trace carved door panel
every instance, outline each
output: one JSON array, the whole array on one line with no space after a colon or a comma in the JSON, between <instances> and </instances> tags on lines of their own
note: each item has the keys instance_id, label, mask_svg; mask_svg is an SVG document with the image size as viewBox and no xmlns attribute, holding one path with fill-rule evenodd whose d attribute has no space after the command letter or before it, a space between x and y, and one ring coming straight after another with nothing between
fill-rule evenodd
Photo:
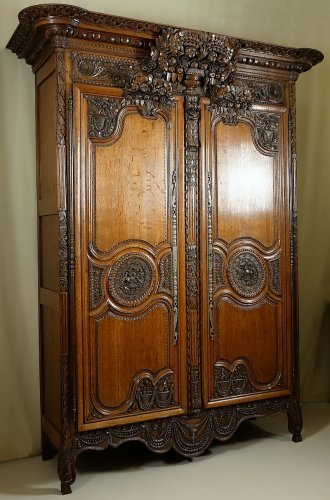
<instances>
[{"instance_id":1,"label":"carved door panel","mask_svg":"<svg viewBox=\"0 0 330 500\"><path fill-rule=\"evenodd\" d=\"M202 260L205 264L202 269L203 297L204 308L202 312L203 334L203 383L204 403L209 406L265 397L288 394L288 381L291 318L290 313L290 253L288 181L286 163L286 152L283 147L284 136L287 132L287 110L283 107L254 105L237 123L226 123L214 107L212 112L208 107L208 102L204 99L201 119L202 163L205 167L202 174L204 208L206 215L201 234Z\"/></svg>"},{"instance_id":2,"label":"carved door panel","mask_svg":"<svg viewBox=\"0 0 330 500\"><path fill-rule=\"evenodd\" d=\"M76 289L77 319L78 412L80 429L88 429L184 413L186 405L184 266L184 241L182 149L182 99L176 99L170 109L155 105L146 107L127 104L120 90L76 86L74 96L75 115L78 119L75 125L76 147L76 234L82 234L81 240L76 239L77 271L78 276ZM178 308L184 312L178 317Z\"/></svg>"}]
</instances>

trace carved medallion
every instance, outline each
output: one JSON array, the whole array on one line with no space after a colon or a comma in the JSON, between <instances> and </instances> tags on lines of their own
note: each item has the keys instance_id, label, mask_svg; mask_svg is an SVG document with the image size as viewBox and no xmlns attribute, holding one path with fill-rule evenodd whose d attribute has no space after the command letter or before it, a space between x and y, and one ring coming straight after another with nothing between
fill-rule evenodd
<instances>
[{"instance_id":1,"label":"carved medallion","mask_svg":"<svg viewBox=\"0 0 330 500\"><path fill-rule=\"evenodd\" d=\"M251 251L247 250L243 250L235 254L229 259L227 271L228 278L231 285L235 291L244 297L253 297L259 294L265 285L266 277L264 265L259 257Z\"/></svg>"},{"instance_id":2,"label":"carved medallion","mask_svg":"<svg viewBox=\"0 0 330 500\"><path fill-rule=\"evenodd\" d=\"M126 306L135 306L142 303L151 294L154 283L154 269L150 261L144 255L137 253L133 253L119 258L110 271L109 276L109 289L111 294L119 304Z\"/></svg>"}]
</instances>

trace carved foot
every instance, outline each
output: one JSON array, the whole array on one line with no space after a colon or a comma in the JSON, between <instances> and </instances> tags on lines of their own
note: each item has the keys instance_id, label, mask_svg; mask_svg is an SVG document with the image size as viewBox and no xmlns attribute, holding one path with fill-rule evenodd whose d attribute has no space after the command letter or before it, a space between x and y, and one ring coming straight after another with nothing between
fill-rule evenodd
<instances>
[{"instance_id":1,"label":"carved foot","mask_svg":"<svg viewBox=\"0 0 330 500\"><path fill-rule=\"evenodd\" d=\"M292 400L290 404L288 415L288 427L289 431L292 435L292 441L296 443L302 441L302 436L301 434L303 423L301 408L300 402L296 400Z\"/></svg>"},{"instance_id":2,"label":"carved foot","mask_svg":"<svg viewBox=\"0 0 330 500\"><path fill-rule=\"evenodd\" d=\"M57 452L56 448L53 445L46 434L43 431L41 435L42 455L42 460L45 461L49 460L53 458Z\"/></svg>"},{"instance_id":3,"label":"carved foot","mask_svg":"<svg viewBox=\"0 0 330 500\"><path fill-rule=\"evenodd\" d=\"M58 462L58 472L61 483L61 492L63 495L72 493L71 485L75 480L76 476L75 467L76 457L76 453L72 450L61 450L59 455Z\"/></svg>"}]
</instances>

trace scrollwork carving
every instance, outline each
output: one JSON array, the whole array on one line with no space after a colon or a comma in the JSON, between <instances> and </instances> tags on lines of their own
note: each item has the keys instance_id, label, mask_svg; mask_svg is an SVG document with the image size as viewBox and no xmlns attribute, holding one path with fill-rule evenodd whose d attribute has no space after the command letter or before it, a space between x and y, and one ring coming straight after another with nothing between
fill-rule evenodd
<instances>
[{"instance_id":1,"label":"scrollwork carving","mask_svg":"<svg viewBox=\"0 0 330 500\"><path fill-rule=\"evenodd\" d=\"M280 104L284 104L285 100L284 89L285 91L284 84L279 82L261 82L244 80L244 85L249 88L252 93L253 97L253 102L261 104L274 104L278 105Z\"/></svg>"},{"instance_id":2,"label":"scrollwork carving","mask_svg":"<svg viewBox=\"0 0 330 500\"><path fill-rule=\"evenodd\" d=\"M76 82L92 83L94 85L102 85L125 88L129 87L134 77L139 70L139 64L135 61L122 61L117 59L101 56L82 54L73 54L73 80Z\"/></svg>"}]
</instances>

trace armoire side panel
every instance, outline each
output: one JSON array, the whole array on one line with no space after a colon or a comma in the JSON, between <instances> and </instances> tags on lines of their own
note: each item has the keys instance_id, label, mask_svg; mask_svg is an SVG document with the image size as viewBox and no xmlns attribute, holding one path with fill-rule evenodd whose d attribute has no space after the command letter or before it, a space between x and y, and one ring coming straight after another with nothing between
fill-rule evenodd
<instances>
[{"instance_id":1,"label":"armoire side panel","mask_svg":"<svg viewBox=\"0 0 330 500\"><path fill-rule=\"evenodd\" d=\"M54 446L58 446L61 429L61 326L61 312L59 296L60 289L59 270L59 254L60 248L59 227L60 223L58 210L59 172L57 134L58 130L58 78L56 64L56 56L52 55L41 67L36 74L36 122L37 144L37 182L38 204L39 286L40 371L41 375L41 402L43 431Z\"/></svg>"}]
</instances>

